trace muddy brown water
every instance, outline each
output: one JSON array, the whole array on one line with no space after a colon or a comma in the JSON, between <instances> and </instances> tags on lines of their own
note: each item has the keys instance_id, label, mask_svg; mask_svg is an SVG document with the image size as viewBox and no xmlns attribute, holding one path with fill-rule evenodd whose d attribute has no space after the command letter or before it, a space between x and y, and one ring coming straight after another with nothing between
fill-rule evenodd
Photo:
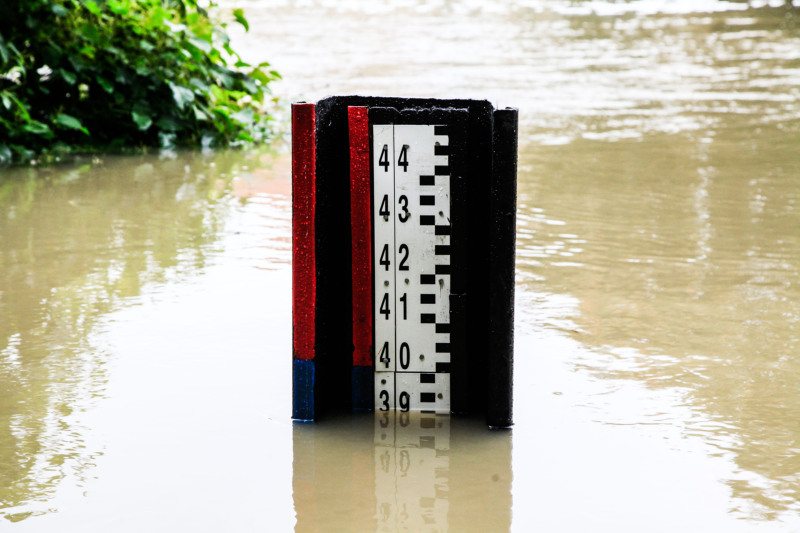
<instances>
[{"instance_id":1,"label":"muddy brown water","mask_svg":"<svg viewBox=\"0 0 800 533\"><path fill-rule=\"evenodd\" d=\"M344 417L304 426L290 422L290 166L284 149L161 153L132 157L103 157L47 168L0 170L0 531L727 531L800 531L800 20L800 10L784 3L656 0L624 2L331 1L271 2L239 2L250 15L251 33L234 35L248 60L270 59L286 78L273 89L284 102L347 93L482 98L521 108L514 430L489 433L479 421L416 415Z\"/></svg>"}]
</instances>

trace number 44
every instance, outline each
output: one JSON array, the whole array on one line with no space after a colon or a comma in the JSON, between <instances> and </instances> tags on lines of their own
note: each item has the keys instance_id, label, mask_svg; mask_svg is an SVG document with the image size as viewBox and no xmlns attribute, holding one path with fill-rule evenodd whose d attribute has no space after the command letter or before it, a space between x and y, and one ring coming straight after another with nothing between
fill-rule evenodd
<instances>
[{"instance_id":1,"label":"number 44","mask_svg":"<svg viewBox=\"0 0 800 533\"><path fill-rule=\"evenodd\" d=\"M379 166L383 167L385 173L388 171L390 165L388 153L388 145L384 144L380 153L378 161ZM408 151L410 146L404 144L401 149L398 160L398 166L402 167L404 172L406 172L409 165L408 160Z\"/></svg>"}]
</instances>

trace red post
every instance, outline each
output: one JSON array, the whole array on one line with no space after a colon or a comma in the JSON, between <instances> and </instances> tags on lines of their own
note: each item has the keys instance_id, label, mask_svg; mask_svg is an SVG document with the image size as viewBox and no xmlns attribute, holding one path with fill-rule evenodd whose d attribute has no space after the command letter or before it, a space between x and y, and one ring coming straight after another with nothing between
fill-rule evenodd
<instances>
[{"instance_id":1,"label":"red post","mask_svg":"<svg viewBox=\"0 0 800 533\"><path fill-rule=\"evenodd\" d=\"M364 107L348 107L348 115L350 154L351 230L352 246L352 299L353 321L353 406L358 409L372 409L372 345L373 341L372 302L372 246L371 223L370 159L369 146L368 109Z\"/></svg>"},{"instance_id":2,"label":"red post","mask_svg":"<svg viewBox=\"0 0 800 533\"><path fill-rule=\"evenodd\" d=\"M316 198L315 175L316 154L315 145L315 105L307 103L292 104L292 205L293 211L292 228L293 340L293 418L300 420L313 420L315 411L314 405L315 349L316 260L315 255L315 216Z\"/></svg>"},{"instance_id":3,"label":"red post","mask_svg":"<svg viewBox=\"0 0 800 533\"><path fill-rule=\"evenodd\" d=\"M293 347L295 359L310 360L314 358L315 316L316 275L315 270L315 160L315 104L293 104L292 109L292 153L293 250Z\"/></svg>"}]
</instances>

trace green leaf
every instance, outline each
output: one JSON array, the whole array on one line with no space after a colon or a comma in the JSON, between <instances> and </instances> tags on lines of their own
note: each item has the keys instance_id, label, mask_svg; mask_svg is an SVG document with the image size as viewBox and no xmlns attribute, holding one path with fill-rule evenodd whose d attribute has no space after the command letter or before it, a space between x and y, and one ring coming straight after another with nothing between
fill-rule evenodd
<instances>
[{"instance_id":1,"label":"green leaf","mask_svg":"<svg viewBox=\"0 0 800 533\"><path fill-rule=\"evenodd\" d=\"M55 119L55 123L65 128L80 131L87 135L90 133L82 124L79 119L67 114L63 113L59 113Z\"/></svg>"},{"instance_id":2,"label":"green leaf","mask_svg":"<svg viewBox=\"0 0 800 533\"><path fill-rule=\"evenodd\" d=\"M77 81L77 77L75 73L61 69L58 70L63 80L70 85L74 85Z\"/></svg>"},{"instance_id":3,"label":"green leaf","mask_svg":"<svg viewBox=\"0 0 800 533\"><path fill-rule=\"evenodd\" d=\"M229 109L223 106L219 106L215 108L214 107L213 112L226 119L228 119L231 114Z\"/></svg>"},{"instance_id":4,"label":"green leaf","mask_svg":"<svg viewBox=\"0 0 800 533\"><path fill-rule=\"evenodd\" d=\"M123 68L119 68L116 72L114 79L116 83L124 85L130 84L131 80L128 74Z\"/></svg>"},{"instance_id":5,"label":"green leaf","mask_svg":"<svg viewBox=\"0 0 800 533\"><path fill-rule=\"evenodd\" d=\"M241 80L244 89L250 94L256 94L258 91L258 87L256 83L253 79L249 78L245 78Z\"/></svg>"},{"instance_id":6,"label":"green leaf","mask_svg":"<svg viewBox=\"0 0 800 533\"><path fill-rule=\"evenodd\" d=\"M113 84L103 77L99 75L96 79L97 82L105 92L111 94L114 90Z\"/></svg>"},{"instance_id":7,"label":"green leaf","mask_svg":"<svg viewBox=\"0 0 800 533\"><path fill-rule=\"evenodd\" d=\"M32 120L25 124L22 128L25 132L43 136L46 138L52 137L52 132L50 128L45 124L38 121Z\"/></svg>"},{"instance_id":8,"label":"green leaf","mask_svg":"<svg viewBox=\"0 0 800 533\"><path fill-rule=\"evenodd\" d=\"M106 3L111 11L118 15L126 15L129 11L128 7L125 3L115 0L110 0Z\"/></svg>"},{"instance_id":9,"label":"green leaf","mask_svg":"<svg viewBox=\"0 0 800 533\"><path fill-rule=\"evenodd\" d=\"M2 35L0 35L0 59L2 59L2 63L6 63L10 57L10 53L8 48L6 45Z\"/></svg>"},{"instance_id":10,"label":"green leaf","mask_svg":"<svg viewBox=\"0 0 800 533\"><path fill-rule=\"evenodd\" d=\"M174 33L180 33L186 31L187 27L183 24L176 24L164 18L163 24Z\"/></svg>"},{"instance_id":11,"label":"green leaf","mask_svg":"<svg viewBox=\"0 0 800 533\"><path fill-rule=\"evenodd\" d=\"M188 42L207 54L212 51L212 47L211 43L205 40L194 37L188 38Z\"/></svg>"},{"instance_id":12,"label":"green leaf","mask_svg":"<svg viewBox=\"0 0 800 533\"><path fill-rule=\"evenodd\" d=\"M68 14L69 12L63 5L55 3L51 5L51 11L57 16L64 16Z\"/></svg>"},{"instance_id":13,"label":"green leaf","mask_svg":"<svg viewBox=\"0 0 800 533\"><path fill-rule=\"evenodd\" d=\"M24 121L29 122L32 120L29 113L28 107L21 101L9 90L0 92L0 94L2 97L3 105L7 107L10 111L12 105L16 105L20 115Z\"/></svg>"},{"instance_id":14,"label":"green leaf","mask_svg":"<svg viewBox=\"0 0 800 533\"><path fill-rule=\"evenodd\" d=\"M134 122L137 126L140 131L145 131L150 128L153 123L151 118L149 116L141 114L135 111L132 111L131 115Z\"/></svg>"},{"instance_id":15,"label":"green leaf","mask_svg":"<svg viewBox=\"0 0 800 533\"><path fill-rule=\"evenodd\" d=\"M218 75L217 77L219 85L227 89L232 89L234 85L234 77L227 73L223 72Z\"/></svg>"},{"instance_id":16,"label":"green leaf","mask_svg":"<svg viewBox=\"0 0 800 533\"><path fill-rule=\"evenodd\" d=\"M254 120L255 116L254 112L252 108L246 108L230 115L230 118L238 122L245 124L252 124Z\"/></svg>"},{"instance_id":17,"label":"green leaf","mask_svg":"<svg viewBox=\"0 0 800 533\"><path fill-rule=\"evenodd\" d=\"M227 100L227 95L224 89L217 85L211 85L210 88L212 99L212 101L222 102Z\"/></svg>"},{"instance_id":18,"label":"green leaf","mask_svg":"<svg viewBox=\"0 0 800 533\"><path fill-rule=\"evenodd\" d=\"M213 133L206 132L208 133L204 133L201 137L201 146L204 148L208 148L214 145L215 141L215 137Z\"/></svg>"},{"instance_id":19,"label":"green leaf","mask_svg":"<svg viewBox=\"0 0 800 533\"><path fill-rule=\"evenodd\" d=\"M209 120L209 117L199 106L195 105L192 108L194 112L195 119L199 121L205 121Z\"/></svg>"},{"instance_id":20,"label":"green leaf","mask_svg":"<svg viewBox=\"0 0 800 533\"><path fill-rule=\"evenodd\" d=\"M168 116L164 116L157 120L156 125L159 129L167 131L172 132L178 131L184 129L182 124L172 117Z\"/></svg>"},{"instance_id":21,"label":"green leaf","mask_svg":"<svg viewBox=\"0 0 800 533\"><path fill-rule=\"evenodd\" d=\"M255 69L249 73L250 77L262 83L262 84L266 84L272 80L273 78L269 75L260 69Z\"/></svg>"},{"instance_id":22,"label":"green leaf","mask_svg":"<svg viewBox=\"0 0 800 533\"><path fill-rule=\"evenodd\" d=\"M19 160L26 161L32 160L35 157L35 153L21 145L15 144L10 144L10 148L16 155Z\"/></svg>"},{"instance_id":23,"label":"green leaf","mask_svg":"<svg viewBox=\"0 0 800 533\"><path fill-rule=\"evenodd\" d=\"M93 60L95 58L96 48L90 45L85 45L79 50L79 54L87 57L88 58ZM69 62L73 63L73 67L75 64L75 60L74 62L71 58ZM80 70L77 67L76 70Z\"/></svg>"},{"instance_id":24,"label":"green leaf","mask_svg":"<svg viewBox=\"0 0 800 533\"><path fill-rule=\"evenodd\" d=\"M84 3L84 5L88 11L95 15L100 15L101 11L100 7L97 4L94 0L89 0Z\"/></svg>"},{"instance_id":25,"label":"green leaf","mask_svg":"<svg viewBox=\"0 0 800 533\"><path fill-rule=\"evenodd\" d=\"M175 133L171 133L159 132L158 136L159 138L159 143L162 148L170 149L176 147L176 141L177 137Z\"/></svg>"},{"instance_id":26,"label":"green leaf","mask_svg":"<svg viewBox=\"0 0 800 533\"><path fill-rule=\"evenodd\" d=\"M10 163L13 157L12 151L8 146L4 144L0 144L0 164L4 165Z\"/></svg>"},{"instance_id":27,"label":"green leaf","mask_svg":"<svg viewBox=\"0 0 800 533\"><path fill-rule=\"evenodd\" d=\"M246 32L250 31L249 30L249 24L246 18L245 18L243 9L234 9L233 12L234 17L239 24L243 26Z\"/></svg>"},{"instance_id":28,"label":"green leaf","mask_svg":"<svg viewBox=\"0 0 800 533\"><path fill-rule=\"evenodd\" d=\"M237 136L237 140L240 140L250 142L254 142L254 140L252 136L245 131L241 131Z\"/></svg>"},{"instance_id":29,"label":"green leaf","mask_svg":"<svg viewBox=\"0 0 800 533\"><path fill-rule=\"evenodd\" d=\"M223 49L229 54L232 56L237 56L236 52L235 52L230 44L230 42L225 42L223 45Z\"/></svg>"},{"instance_id":30,"label":"green leaf","mask_svg":"<svg viewBox=\"0 0 800 533\"><path fill-rule=\"evenodd\" d=\"M210 90L209 88L209 84L202 80L198 78L193 78L189 80L189 84L197 91L201 93L206 93Z\"/></svg>"},{"instance_id":31,"label":"green leaf","mask_svg":"<svg viewBox=\"0 0 800 533\"><path fill-rule=\"evenodd\" d=\"M194 101L194 94L192 90L185 87L179 86L172 83L168 81L168 84L172 92L174 101L178 106L181 110L185 109L186 105Z\"/></svg>"}]
</instances>

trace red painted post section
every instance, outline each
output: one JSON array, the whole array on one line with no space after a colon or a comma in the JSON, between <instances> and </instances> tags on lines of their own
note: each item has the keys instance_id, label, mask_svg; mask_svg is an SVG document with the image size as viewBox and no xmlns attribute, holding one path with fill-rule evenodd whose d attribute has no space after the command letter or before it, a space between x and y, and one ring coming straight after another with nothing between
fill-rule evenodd
<instances>
[{"instance_id":1,"label":"red painted post section","mask_svg":"<svg viewBox=\"0 0 800 533\"><path fill-rule=\"evenodd\" d=\"M292 194L293 216L292 224L293 298L293 354L295 359L305 361L314 360L315 328L316 269L315 254L315 214L316 198L315 175L315 105L310 103L292 104Z\"/></svg>"},{"instance_id":2,"label":"red painted post section","mask_svg":"<svg viewBox=\"0 0 800 533\"><path fill-rule=\"evenodd\" d=\"M351 226L352 230L352 275L353 341L354 348L353 359L353 366L372 366L372 358L371 349L373 340L372 305L372 257L370 169L368 111L367 107L348 107L350 151Z\"/></svg>"}]
</instances>

